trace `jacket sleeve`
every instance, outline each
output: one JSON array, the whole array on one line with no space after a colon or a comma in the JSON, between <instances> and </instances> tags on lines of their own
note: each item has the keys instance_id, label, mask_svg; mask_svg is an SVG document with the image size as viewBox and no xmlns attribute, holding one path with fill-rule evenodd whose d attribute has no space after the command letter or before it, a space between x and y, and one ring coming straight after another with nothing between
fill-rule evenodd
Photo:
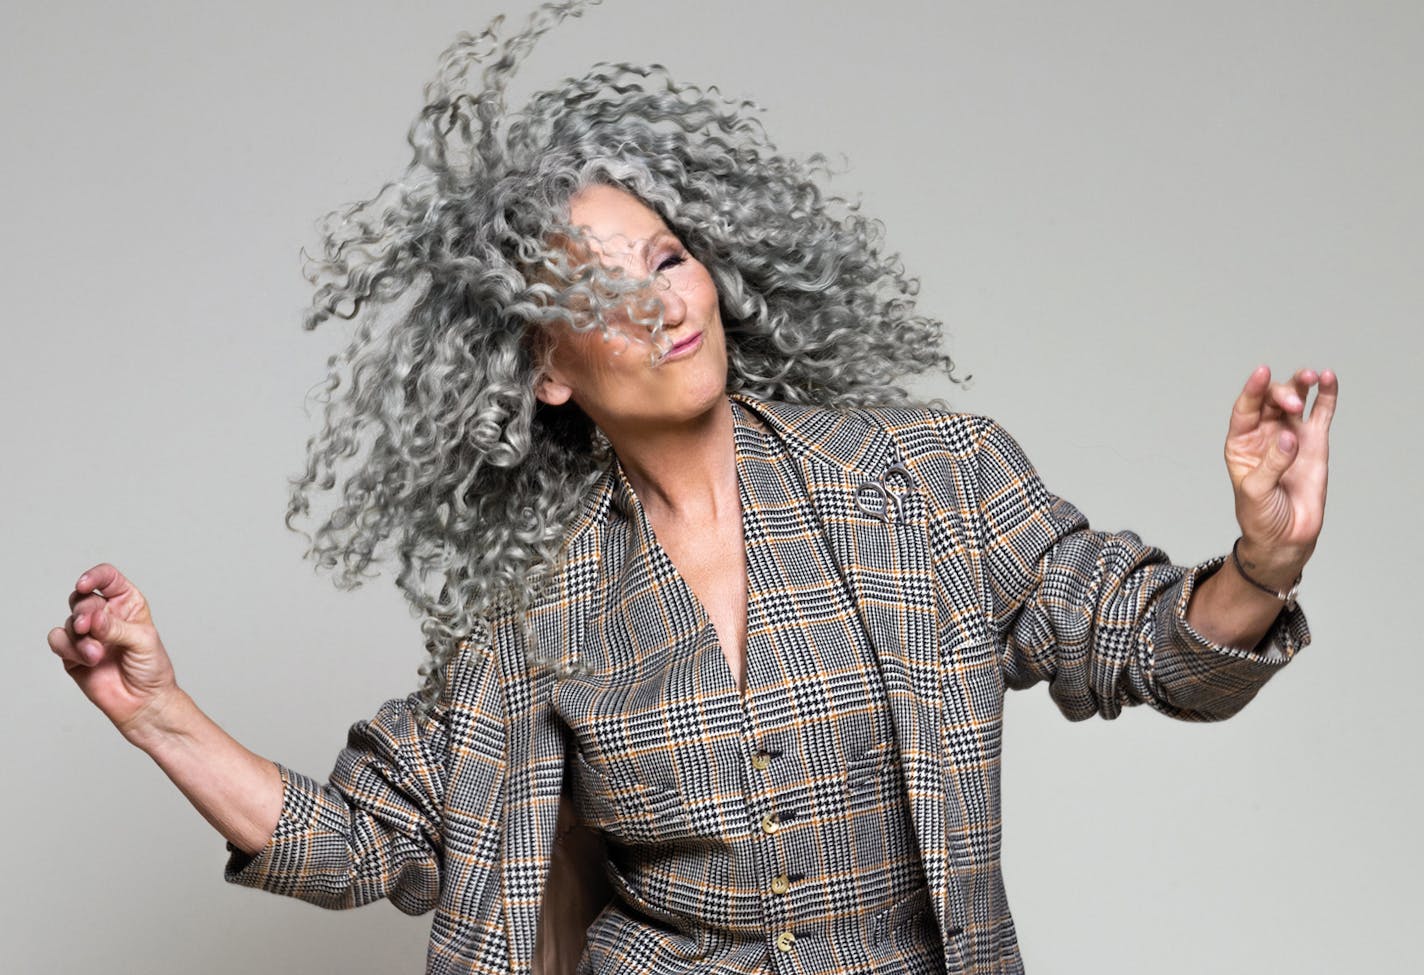
<instances>
[{"instance_id":1,"label":"jacket sleeve","mask_svg":"<svg viewBox=\"0 0 1424 975\"><path fill-rule=\"evenodd\" d=\"M417 718L415 693L406 698L387 701L373 718L354 723L326 786L278 763L284 789L280 818L264 849L251 857L228 842L229 859L224 870L225 881L294 897L328 908L353 908L387 896L404 913L419 914L434 908L439 896L446 739L444 712L439 707L427 718Z\"/></svg>"},{"instance_id":2,"label":"jacket sleeve","mask_svg":"<svg viewBox=\"0 0 1424 975\"><path fill-rule=\"evenodd\" d=\"M1257 648L1222 646L1203 637L1186 622L1186 608L1196 585L1221 566L1227 556L1217 556L1191 567L1174 566L1163 551L1145 543L1132 531L1104 532L1091 530L1087 518L1072 504L1048 491L1018 444L997 422L981 416L982 430L975 449L990 624L998 645L1006 686L1020 688L1048 680L1052 698L1065 716L1077 721L1094 715L1115 718L1124 706L1145 703L1177 719L1208 721L1228 718L1247 704L1267 681L1311 639L1302 608L1283 609Z\"/></svg>"}]
</instances>

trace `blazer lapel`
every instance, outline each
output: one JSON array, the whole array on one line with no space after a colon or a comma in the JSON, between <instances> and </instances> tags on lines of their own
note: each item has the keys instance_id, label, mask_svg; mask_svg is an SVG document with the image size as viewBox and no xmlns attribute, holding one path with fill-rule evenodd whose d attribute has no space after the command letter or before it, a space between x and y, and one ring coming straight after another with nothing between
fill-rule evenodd
<instances>
[{"instance_id":1,"label":"blazer lapel","mask_svg":"<svg viewBox=\"0 0 1424 975\"><path fill-rule=\"evenodd\" d=\"M928 524L928 499L915 485L911 461L903 460L908 477L889 471L902 460L886 430L860 415L738 397L770 423L798 459L813 506L854 599L880 665L897 734L909 802L925 872L942 932L963 926L963 906L957 884L949 883L950 864L945 729L935 593L936 583Z\"/></svg>"},{"instance_id":2,"label":"blazer lapel","mask_svg":"<svg viewBox=\"0 0 1424 975\"><path fill-rule=\"evenodd\" d=\"M527 972L532 962L543 892L551 860L564 768L564 734L550 707L549 696L555 676L548 666L532 666L518 633L500 653L505 694L508 758L507 805L501 862L510 971ZM597 481L587 502L569 531L563 571L555 573L528 616L536 653L568 662L581 650L597 591L604 511L614 495L611 475Z\"/></svg>"}]
</instances>

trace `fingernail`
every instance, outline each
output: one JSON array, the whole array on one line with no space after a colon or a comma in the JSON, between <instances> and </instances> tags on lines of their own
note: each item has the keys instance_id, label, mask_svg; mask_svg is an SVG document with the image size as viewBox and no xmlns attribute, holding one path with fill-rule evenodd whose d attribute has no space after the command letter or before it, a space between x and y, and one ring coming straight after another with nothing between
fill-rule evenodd
<instances>
[{"instance_id":1,"label":"fingernail","mask_svg":"<svg viewBox=\"0 0 1424 975\"><path fill-rule=\"evenodd\" d=\"M86 617L82 614L75 617L74 625L76 629L80 627L84 624Z\"/></svg>"},{"instance_id":2,"label":"fingernail","mask_svg":"<svg viewBox=\"0 0 1424 975\"><path fill-rule=\"evenodd\" d=\"M78 581L76 588L83 589L88 580L87 574L81 576Z\"/></svg>"}]
</instances>

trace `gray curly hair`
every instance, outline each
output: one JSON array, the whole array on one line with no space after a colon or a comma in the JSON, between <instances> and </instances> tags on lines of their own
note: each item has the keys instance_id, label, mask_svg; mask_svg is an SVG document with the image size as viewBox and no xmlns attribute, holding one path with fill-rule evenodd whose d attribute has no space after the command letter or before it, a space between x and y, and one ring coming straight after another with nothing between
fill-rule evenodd
<instances>
[{"instance_id":1,"label":"gray curly hair","mask_svg":"<svg viewBox=\"0 0 1424 975\"><path fill-rule=\"evenodd\" d=\"M799 161L777 152L755 117L756 103L724 99L715 88L676 83L662 66L600 63L510 111L504 102L508 81L541 34L597 0L570 0L538 7L523 31L499 41L502 15L478 36L463 34L445 51L409 137L415 155L402 176L365 201L334 211L322 221L323 257L306 259L307 277L317 289L303 326L311 330L333 316L358 322L348 348L328 361L323 426L308 442L306 471L293 479L286 523L310 514L310 494L341 484L339 504L314 530L307 553L344 590L360 586L372 562L398 556L397 584L420 619L427 652L418 703L426 713L435 704L449 660L466 641L488 645L492 619L505 612L523 617L557 563L566 529L611 459L607 442L575 403L552 408L534 397L555 324L608 330L609 311L635 305L655 347L662 326L654 279L635 281L588 258L586 231L569 225L568 198L594 182L621 187L651 207L709 271L718 290L728 349L728 389L771 399L841 408L914 403L895 379L937 367L957 383L938 321L914 313L918 284L881 245L883 228L842 198L822 193L815 178L829 173L820 154ZM482 86L473 90L468 78L483 63Z\"/></svg>"}]
</instances>

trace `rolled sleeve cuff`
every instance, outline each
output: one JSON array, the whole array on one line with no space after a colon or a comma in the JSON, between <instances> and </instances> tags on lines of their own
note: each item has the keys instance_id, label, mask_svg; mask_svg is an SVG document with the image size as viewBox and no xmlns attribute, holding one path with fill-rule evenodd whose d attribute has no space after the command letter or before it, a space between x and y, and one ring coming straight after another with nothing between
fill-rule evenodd
<instances>
[{"instance_id":1,"label":"rolled sleeve cuff","mask_svg":"<svg viewBox=\"0 0 1424 975\"><path fill-rule=\"evenodd\" d=\"M1152 678L1160 701L1208 720L1230 716L1250 701L1265 683L1311 641L1307 620L1301 607L1283 608L1259 644L1251 649L1228 646L1207 639L1187 622L1186 609L1197 584L1222 566L1227 556L1218 556L1191 567L1163 593L1153 624Z\"/></svg>"},{"instance_id":2,"label":"rolled sleeve cuff","mask_svg":"<svg viewBox=\"0 0 1424 975\"><path fill-rule=\"evenodd\" d=\"M1217 643L1206 638L1193 628L1187 620L1187 608L1195 588L1200 582L1223 566L1228 556L1221 554L1188 569L1179 584L1181 588L1174 601L1171 621L1180 632L1180 638L1199 648L1243 660L1274 667L1278 667L1288 663L1301 648L1309 644L1311 637L1307 620L1299 602L1292 608L1283 607L1258 645L1250 650Z\"/></svg>"},{"instance_id":3,"label":"rolled sleeve cuff","mask_svg":"<svg viewBox=\"0 0 1424 975\"><path fill-rule=\"evenodd\" d=\"M283 785L282 807L277 824L263 849L255 855L247 853L228 841L225 846L230 856L224 868L224 880L230 883L288 894L294 893L311 861L309 846L312 837L321 831L324 805L323 786L312 779L275 762Z\"/></svg>"}]
</instances>

